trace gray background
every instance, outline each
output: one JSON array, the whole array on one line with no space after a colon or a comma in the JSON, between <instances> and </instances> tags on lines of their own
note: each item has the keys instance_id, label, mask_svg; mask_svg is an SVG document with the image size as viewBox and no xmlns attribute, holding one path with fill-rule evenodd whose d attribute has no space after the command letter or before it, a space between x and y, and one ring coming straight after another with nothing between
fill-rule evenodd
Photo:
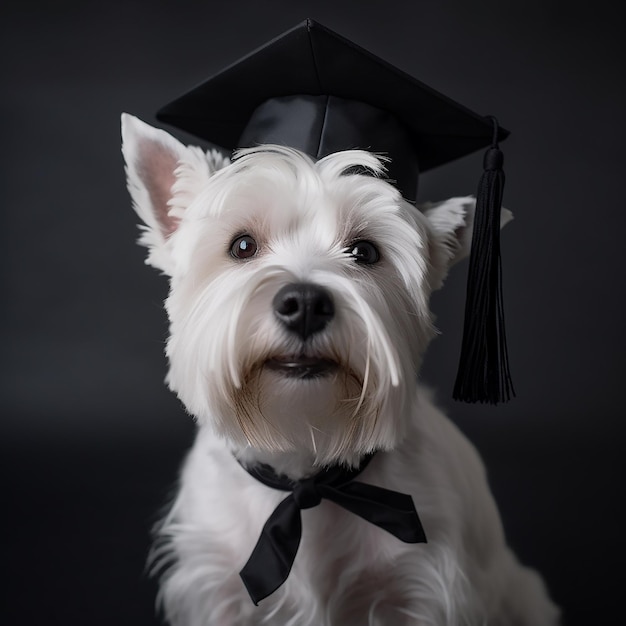
<instances>
[{"instance_id":1,"label":"gray background","mask_svg":"<svg viewBox=\"0 0 626 626\"><path fill-rule=\"evenodd\" d=\"M623 78L624 38L618 3L524 2L277 1L228 3L155 1L3 3L0 31L2 140L0 249L2 285L0 443L9 509L4 515L8 581L0 620L7 624L153 624L154 587L142 572L149 529L165 499L193 433L193 424L163 385L166 281L143 263L144 251L135 245L136 223L125 188L119 143L119 114L126 110L154 124L154 110L209 75L308 16L319 21L479 113L496 114L513 135L504 145L507 177L505 203L517 216L503 236L507 328L517 399L503 407L466 406L450 401L460 343L466 266L458 267L433 303L442 335L432 344L422 378L439 389L439 400L483 453L511 542L525 561L542 570L557 601L564 606L567 624L611 623L621 590L623 472L619 460L623 446L624 250L625 92ZM478 153L421 177L421 200L474 193L483 157Z\"/></svg>"}]
</instances>

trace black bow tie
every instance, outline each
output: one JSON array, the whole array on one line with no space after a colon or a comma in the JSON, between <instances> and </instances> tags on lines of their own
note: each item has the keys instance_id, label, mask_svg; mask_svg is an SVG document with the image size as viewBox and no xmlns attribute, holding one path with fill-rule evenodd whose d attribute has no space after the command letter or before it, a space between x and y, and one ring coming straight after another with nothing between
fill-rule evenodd
<instances>
[{"instance_id":1,"label":"black bow tie","mask_svg":"<svg viewBox=\"0 0 626 626\"><path fill-rule=\"evenodd\" d=\"M349 469L339 466L332 466L311 477L298 481L293 481L284 476L277 475L271 467L264 465L244 469L252 476L267 486L275 489L292 492L277 507L264 525L259 539L248 561L241 571L240 575L255 605L271 594L286 581L294 561L300 542L302 529L300 511L317 506L323 499L327 499L387 531L406 543L426 542L425 534L411 497L388 489L353 481L366 467L374 455L370 454L364 458L358 468Z\"/></svg>"}]
</instances>

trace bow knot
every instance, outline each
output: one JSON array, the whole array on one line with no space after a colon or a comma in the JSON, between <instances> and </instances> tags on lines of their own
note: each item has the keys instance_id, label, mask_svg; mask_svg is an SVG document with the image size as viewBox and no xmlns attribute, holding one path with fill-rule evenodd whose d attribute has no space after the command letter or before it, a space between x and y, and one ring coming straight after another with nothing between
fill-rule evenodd
<instances>
[{"instance_id":1,"label":"bow knot","mask_svg":"<svg viewBox=\"0 0 626 626\"><path fill-rule=\"evenodd\" d=\"M349 468L334 466L324 469L312 477L295 482L276 474L271 467L263 465L244 469L255 478L268 487L291 492L276 508L263 527L260 537L250 557L240 573L242 579L255 605L272 593L286 581L296 556L302 533L301 510L316 507L324 499L330 500L344 509L385 530L406 543L426 542L426 538L411 497L388 489L353 481L372 459L373 453L363 458L358 468Z\"/></svg>"},{"instance_id":2,"label":"bow knot","mask_svg":"<svg viewBox=\"0 0 626 626\"><path fill-rule=\"evenodd\" d=\"M302 510L315 507L321 503L322 497L318 491L314 477L312 477L299 481L293 491L293 497L296 504L299 509Z\"/></svg>"}]
</instances>

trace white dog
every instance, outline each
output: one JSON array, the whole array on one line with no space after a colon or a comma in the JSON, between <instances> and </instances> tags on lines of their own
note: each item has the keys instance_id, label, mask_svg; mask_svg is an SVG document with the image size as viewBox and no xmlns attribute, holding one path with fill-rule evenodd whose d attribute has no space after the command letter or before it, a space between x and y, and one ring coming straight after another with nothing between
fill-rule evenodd
<instances>
[{"instance_id":1,"label":"white dog","mask_svg":"<svg viewBox=\"0 0 626 626\"><path fill-rule=\"evenodd\" d=\"M130 193L144 226L141 243L149 248L147 262L170 276L171 288L166 307L170 322L168 384L198 423L197 438L185 464L177 499L160 527L154 557L162 572L161 596L167 619L174 625L387 626L403 625L540 626L557 624L558 614L537 574L521 566L506 545L501 524L477 451L433 404L429 393L416 383L422 356L435 331L428 305L431 292L440 287L451 265L469 253L474 204L472 198L457 198L417 210L380 176L385 167L380 158L363 151L338 152L316 162L296 150L272 145L240 151L232 163L217 153L185 146L163 131L123 115L123 147ZM278 565L288 575L252 601L241 574L274 510L281 505L290 509L291 523L302 521L302 535L293 563L257 555L254 576L267 576ZM412 525L408 540L335 499L333 488L298 489L327 467L359 476L345 491L371 490L401 504ZM293 496L258 479L263 471L294 485Z\"/></svg>"}]
</instances>

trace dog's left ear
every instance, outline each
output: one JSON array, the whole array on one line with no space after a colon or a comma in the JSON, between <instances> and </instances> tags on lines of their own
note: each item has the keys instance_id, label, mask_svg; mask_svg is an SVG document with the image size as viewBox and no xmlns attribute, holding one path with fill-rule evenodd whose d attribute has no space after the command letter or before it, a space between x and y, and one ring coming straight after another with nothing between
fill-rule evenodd
<instances>
[{"instance_id":1,"label":"dog's left ear","mask_svg":"<svg viewBox=\"0 0 626 626\"><path fill-rule=\"evenodd\" d=\"M440 288L450 267L470 254L476 202L474 196L452 198L439 203L426 203L418 207L428 220L434 236L434 245L431 249L431 261L434 271L432 289ZM513 219L513 214L508 209L502 208L500 226L502 228Z\"/></svg>"},{"instance_id":2,"label":"dog's left ear","mask_svg":"<svg viewBox=\"0 0 626 626\"><path fill-rule=\"evenodd\" d=\"M216 170L230 162L218 152L213 150L206 153L198 147L184 145L165 131L155 128L128 114L122 114L122 151L126 164L127 183L135 210L144 224L139 243L150 249L146 262L171 275L172 270L166 244L169 237L176 229L187 207Z\"/></svg>"}]
</instances>

